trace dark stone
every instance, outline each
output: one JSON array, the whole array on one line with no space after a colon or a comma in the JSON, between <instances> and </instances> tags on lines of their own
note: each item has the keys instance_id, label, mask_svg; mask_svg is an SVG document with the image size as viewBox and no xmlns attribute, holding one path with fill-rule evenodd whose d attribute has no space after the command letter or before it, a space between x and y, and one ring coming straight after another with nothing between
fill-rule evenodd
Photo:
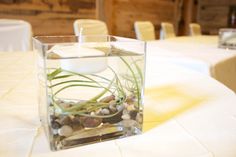
<instances>
[{"instance_id":1,"label":"dark stone","mask_svg":"<svg viewBox=\"0 0 236 157\"><path fill-rule=\"evenodd\" d=\"M72 126L73 130L78 130L82 128L80 121L80 117L79 116L75 116L72 120Z\"/></svg>"},{"instance_id":2,"label":"dark stone","mask_svg":"<svg viewBox=\"0 0 236 157\"><path fill-rule=\"evenodd\" d=\"M107 118L103 118L102 122L104 123L108 123L112 124L117 123L123 120L121 117L122 117L122 111L118 111L120 112L111 117Z\"/></svg>"},{"instance_id":3,"label":"dark stone","mask_svg":"<svg viewBox=\"0 0 236 157\"><path fill-rule=\"evenodd\" d=\"M69 116L61 116L59 119L60 124L63 125L71 125L72 123L72 121Z\"/></svg>"},{"instance_id":4,"label":"dark stone","mask_svg":"<svg viewBox=\"0 0 236 157\"><path fill-rule=\"evenodd\" d=\"M113 100L115 100L115 96L113 95L109 95L111 96L107 96L101 99L100 102L104 102L107 103Z\"/></svg>"},{"instance_id":5,"label":"dark stone","mask_svg":"<svg viewBox=\"0 0 236 157\"><path fill-rule=\"evenodd\" d=\"M52 121L51 123L51 127L54 129L59 129L61 126L61 124L55 121Z\"/></svg>"},{"instance_id":6,"label":"dark stone","mask_svg":"<svg viewBox=\"0 0 236 157\"><path fill-rule=\"evenodd\" d=\"M138 112L135 110L133 110L129 112L131 119L135 120Z\"/></svg>"},{"instance_id":7,"label":"dark stone","mask_svg":"<svg viewBox=\"0 0 236 157\"><path fill-rule=\"evenodd\" d=\"M50 118L51 122L56 120L58 118L54 115L50 115Z\"/></svg>"},{"instance_id":8,"label":"dark stone","mask_svg":"<svg viewBox=\"0 0 236 157\"><path fill-rule=\"evenodd\" d=\"M129 95L126 100L127 103L129 104L133 104L134 103L136 98L135 95Z\"/></svg>"},{"instance_id":9,"label":"dark stone","mask_svg":"<svg viewBox=\"0 0 236 157\"><path fill-rule=\"evenodd\" d=\"M101 118L87 117L80 117L80 122L84 127L89 128L93 128L98 126L102 123L102 119Z\"/></svg>"}]
</instances>

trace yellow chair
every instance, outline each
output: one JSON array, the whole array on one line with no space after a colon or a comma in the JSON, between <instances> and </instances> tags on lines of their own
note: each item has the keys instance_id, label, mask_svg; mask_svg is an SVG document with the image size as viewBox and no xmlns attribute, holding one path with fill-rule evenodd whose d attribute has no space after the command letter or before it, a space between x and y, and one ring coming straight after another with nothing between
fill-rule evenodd
<instances>
[{"instance_id":1,"label":"yellow chair","mask_svg":"<svg viewBox=\"0 0 236 157\"><path fill-rule=\"evenodd\" d=\"M160 39L166 39L176 37L173 24L166 22L162 22L161 25Z\"/></svg>"},{"instance_id":2,"label":"yellow chair","mask_svg":"<svg viewBox=\"0 0 236 157\"><path fill-rule=\"evenodd\" d=\"M136 37L138 40L142 40L146 41L151 40L155 40L155 30L153 24L149 21L136 21L134 24L134 26Z\"/></svg>"},{"instance_id":3,"label":"yellow chair","mask_svg":"<svg viewBox=\"0 0 236 157\"><path fill-rule=\"evenodd\" d=\"M104 35L108 35L108 31L106 23L103 22L103 21L91 19L79 19L74 21L74 31L75 35Z\"/></svg>"},{"instance_id":4,"label":"yellow chair","mask_svg":"<svg viewBox=\"0 0 236 157\"><path fill-rule=\"evenodd\" d=\"M190 25L189 23L190 32L190 36L196 36L201 35L201 26L199 24L195 23L191 23Z\"/></svg>"}]
</instances>

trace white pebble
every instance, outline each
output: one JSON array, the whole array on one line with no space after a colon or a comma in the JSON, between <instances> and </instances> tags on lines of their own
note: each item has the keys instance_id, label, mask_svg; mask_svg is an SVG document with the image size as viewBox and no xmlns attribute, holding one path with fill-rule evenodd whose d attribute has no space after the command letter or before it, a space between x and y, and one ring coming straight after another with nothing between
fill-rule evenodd
<instances>
[{"instance_id":1,"label":"white pebble","mask_svg":"<svg viewBox=\"0 0 236 157\"><path fill-rule=\"evenodd\" d=\"M125 109L124 109L122 113L124 114L122 115L129 114L129 111Z\"/></svg>"},{"instance_id":2,"label":"white pebble","mask_svg":"<svg viewBox=\"0 0 236 157\"><path fill-rule=\"evenodd\" d=\"M130 105L127 103L123 103L123 104L125 107L126 108Z\"/></svg>"},{"instance_id":3,"label":"white pebble","mask_svg":"<svg viewBox=\"0 0 236 157\"><path fill-rule=\"evenodd\" d=\"M70 126L66 125L62 126L58 131L58 133L60 136L64 136L67 137L71 135L72 135L73 131L73 130Z\"/></svg>"},{"instance_id":4,"label":"white pebble","mask_svg":"<svg viewBox=\"0 0 236 157\"><path fill-rule=\"evenodd\" d=\"M125 120L129 120L130 119L130 115L128 114L124 114L124 116L123 114L121 118Z\"/></svg>"},{"instance_id":5,"label":"white pebble","mask_svg":"<svg viewBox=\"0 0 236 157\"><path fill-rule=\"evenodd\" d=\"M113 112L117 111L116 107L115 106L115 105L110 104L109 107L109 109Z\"/></svg>"},{"instance_id":6,"label":"white pebble","mask_svg":"<svg viewBox=\"0 0 236 157\"><path fill-rule=\"evenodd\" d=\"M139 112L136 116L136 120L138 123L142 123L143 119L143 117Z\"/></svg>"},{"instance_id":7,"label":"white pebble","mask_svg":"<svg viewBox=\"0 0 236 157\"><path fill-rule=\"evenodd\" d=\"M110 113L110 111L106 108L105 108L101 110L101 113L105 115L111 114Z\"/></svg>"},{"instance_id":8,"label":"white pebble","mask_svg":"<svg viewBox=\"0 0 236 157\"><path fill-rule=\"evenodd\" d=\"M124 106L122 105L117 105L116 107L118 111L120 111L124 109Z\"/></svg>"},{"instance_id":9,"label":"white pebble","mask_svg":"<svg viewBox=\"0 0 236 157\"><path fill-rule=\"evenodd\" d=\"M127 119L128 120L123 120L122 123L123 126L126 127L133 127L137 126L137 122L135 120L131 120Z\"/></svg>"},{"instance_id":10,"label":"white pebble","mask_svg":"<svg viewBox=\"0 0 236 157\"><path fill-rule=\"evenodd\" d=\"M90 114L91 116L95 116L96 115L95 112L91 112Z\"/></svg>"},{"instance_id":11,"label":"white pebble","mask_svg":"<svg viewBox=\"0 0 236 157\"><path fill-rule=\"evenodd\" d=\"M95 112L96 115L100 115L102 110L101 108L99 109Z\"/></svg>"},{"instance_id":12,"label":"white pebble","mask_svg":"<svg viewBox=\"0 0 236 157\"><path fill-rule=\"evenodd\" d=\"M52 133L55 135L58 134L58 130L56 129L52 129Z\"/></svg>"},{"instance_id":13,"label":"white pebble","mask_svg":"<svg viewBox=\"0 0 236 157\"><path fill-rule=\"evenodd\" d=\"M109 103L109 105L115 105L116 104L116 100L111 100Z\"/></svg>"},{"instance_id":14,"label":"white pebble","mask_svg":"<svg viewBox=\"0 0 236 157\"><path fill-rule=\"evenodd\" d=\"M129 105L127 108L128 112L129 111L135 110L135 109L134 105Z\"/></svg>"}]
</instances>

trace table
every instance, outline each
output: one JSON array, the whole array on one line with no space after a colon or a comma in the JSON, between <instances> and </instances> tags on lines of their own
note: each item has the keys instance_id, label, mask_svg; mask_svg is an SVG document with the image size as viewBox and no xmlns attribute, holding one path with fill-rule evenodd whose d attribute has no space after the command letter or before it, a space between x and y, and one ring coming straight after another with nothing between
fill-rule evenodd
<instances>
[{"instance_id":1,"label":"table","mask_svg":"<svg viewBox=\"0 0 236 157\"><path fill-rule=\"evenodd\" d=\"M184 68L168 62L162 58L157 58L148 54L147 58L146 73L146 90L144 116L144 133L141 135L84 146L56 152L50 152L46 138L38 120L37 101L37 84L36 61L35 52L21 53L0 53L0 117L1 121L0 130L0 156L9 157L61 157L65 156L76 157L88 157L92 156L99 157L109 156L118 157L154 157L158 156L171 157L234 157L236 156L236 94L222 84L208 76Z\"/></svg>"},{"instance_id":2,"label":"table","mask_svg":"<svg viewBox=\"0 0 236 157\"><path fill-rule=\"evenodd\" d=\"M31 26L28 22L20 20L1 19L0 20L0 43L1 43L0 47L0 51L6 51L10 52L17 51L28 51L32 50L31 42L32 34Z\"/></svg>"},{"instance_id":3,"label":"table","mask_svg":"<svg viewBox=\"0 0 236 157\"><path fill-rule=\"evenodd\" d=\"M171 62L185 67L202 73L211 76L224 84L235 92L236 92L236 50L231 50L221 49L217 47L218 37L216 36L206 36L202 36L186 37L179 37L167 39L168 40L152 41L147 43L147 52L156 57L160 58L164 58Z\"/></svg>"}]
</instances>

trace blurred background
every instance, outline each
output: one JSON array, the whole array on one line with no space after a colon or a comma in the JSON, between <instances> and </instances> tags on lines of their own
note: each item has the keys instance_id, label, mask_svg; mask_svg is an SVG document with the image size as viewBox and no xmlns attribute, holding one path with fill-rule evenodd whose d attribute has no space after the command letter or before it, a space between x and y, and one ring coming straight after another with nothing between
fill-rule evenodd
<instances>
[{"instance_id":1,"label":"blurred background","mask_svg":"<svg viewBox=\"0 0 236 157\"><path fill-rule=\"evenodd\" d=\"M174 24L176 35L189 35L189 24L193 22L201 24L202 34L213 35L218 33L219 28L227 27L228 28L236 27L236 0L0 0L0 18L13 19L21 19L29 22L32 26L34 35L70 35L74 34L73 29L73 22L77 19L98 19L106 22L109 30L109 34L120 36L136 38L133 26L133 22L140 20L147 20L153 22L155 29L156 37L159 38L160 26L161 22L170 22Z\"/></svg>"}]
</instances>

